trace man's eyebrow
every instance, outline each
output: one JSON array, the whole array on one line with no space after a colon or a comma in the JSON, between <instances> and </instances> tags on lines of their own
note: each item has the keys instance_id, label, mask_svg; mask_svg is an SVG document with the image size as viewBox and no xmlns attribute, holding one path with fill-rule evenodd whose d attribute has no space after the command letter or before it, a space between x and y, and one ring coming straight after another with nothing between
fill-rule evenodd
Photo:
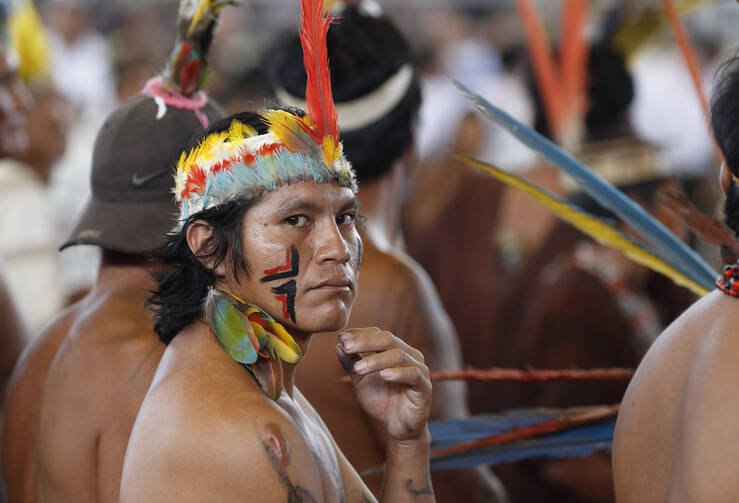
<instances>
[{"instance_id":1,"label":"man's eyebrow","mask_svg":"<svg viewBox=\"0 0 739 503\"><path fill-rule=\"evenodd\" d=\"M359 211L361 208L361 202L357 197L353 197L352 199L348 201L343 205L341 207L339 211L341 213L351 210Z\"/></svg>"},{"instance_id":2,"label":"man's eyebrow","mask_svg":"<svg viewBox=\"0 0 739 503\"><path fill-rule=\"evenodd\" d=\"M312 201L304 199L299 198L297 199L293 199L280 206L277 210L279 212L305 211L314 212L319 211L320 207Z\"/></svg>"}]
</instances>

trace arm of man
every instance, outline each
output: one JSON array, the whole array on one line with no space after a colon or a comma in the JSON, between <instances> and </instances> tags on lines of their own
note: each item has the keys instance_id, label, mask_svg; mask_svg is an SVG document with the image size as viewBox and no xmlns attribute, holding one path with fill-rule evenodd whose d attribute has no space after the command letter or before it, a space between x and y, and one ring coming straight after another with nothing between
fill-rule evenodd
<instances>
[{"instance_id":1,"label":"arm of man","mask_svg":"<svg viewBox=\"0 0 739 503\"><path fill-rule=\"evenodd\" d=\"M442 305L437 292L427 273L409 257L400 256L395 271L395 280L388 293L394 296L386 303L395 308L386 311L379 325L400 336L411 346L421 351L430 370L457 370L463 368L460 346L455 329ZM507 501L506 491L500 481L487 466L474 469L433 472L434 485L439 501L451 501L464 494L468 501L500 502ZM442 381L434 383L430 419L439 420L468 417L467 390L465 381Z\"/></svg>"},{"instance_id":2,"label":"arm of man","mask_svg":"<svg viewBox=\"0 0 739 503\"><path fill-rule=\"evenodd\" d=\"M386 438L386 464L381 492L380 501L396 503L425 502L436 502L430 478L429 459L430 436L427 425L430 406L431 388L428 369L424 363L424 355L389 332L373 328L349 329L340 334L336 352L340 362L350 375L355 394L361 407L367 415L381 425Z\"/></svg>"}]
</instances>

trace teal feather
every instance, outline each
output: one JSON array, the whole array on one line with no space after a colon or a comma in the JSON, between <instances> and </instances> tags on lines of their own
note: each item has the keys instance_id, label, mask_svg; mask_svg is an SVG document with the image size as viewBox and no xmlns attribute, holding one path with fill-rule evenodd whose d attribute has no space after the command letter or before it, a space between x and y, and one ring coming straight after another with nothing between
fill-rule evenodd
<instances>
[{"instance_id":1,"label":"teal feather","mask_svg":"<svg viewBox=\"0 0 739 503\"><path fill-rule=\"evenodd\" d=\"M235 360L243 364L252 364L257 361L259 348L255 348L252 341L254 334L249 321L236 306L236 300L218 291L212 290L206 302L205 308L206 318L211 330L224 351Z\"/></svg>"}]
</instances>

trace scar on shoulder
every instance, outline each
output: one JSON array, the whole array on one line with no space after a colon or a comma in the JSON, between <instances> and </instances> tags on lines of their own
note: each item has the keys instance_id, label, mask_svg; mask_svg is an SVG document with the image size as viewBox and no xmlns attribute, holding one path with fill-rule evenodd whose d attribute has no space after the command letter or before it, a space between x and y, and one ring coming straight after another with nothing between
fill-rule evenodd
<instances>
[{"instance_id":1,"label":"scar on shoulder","mask_svg":"<svg viewBox=\"0 0 739 503\"><path fill-rule=\"evenodd\" d=\"M266 443L270 449L275 458L279 461L280 465L284 468L289 464L291 451L290 445L288 441L285 437L280 428L276 423L271 422L265 427Z\"/></svg>"}]
</instances>

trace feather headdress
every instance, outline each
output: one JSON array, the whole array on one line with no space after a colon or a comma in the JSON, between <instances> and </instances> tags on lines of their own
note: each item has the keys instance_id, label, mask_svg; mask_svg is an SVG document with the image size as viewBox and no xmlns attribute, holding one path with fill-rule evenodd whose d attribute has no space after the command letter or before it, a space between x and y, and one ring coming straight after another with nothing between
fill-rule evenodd
<instances>
[{"instance_id":1,"label":"feather headdress","mask_svg":"<svg viewBox=\"0 0 739 503\"><path fill-rule=\"evenodd\" d=\"M202 90L208 79L207 57L221 10L226 6L236 4L237 0L181 0L178 13L178 33L176 43L165 69L161 75L148 81L142 92L152 97L158 106L157 119L161 119L166 115L168 106L185 110L192 110L204 128L210 124L208 118L202 111L208 102L208 98Z\"/></svg>"},{"instance_id":2,"label":"feather headdress","mask_svg":"<svg viewBox=\"0 0 739 503\"><path fill-rule=\"evenodd\" d=\"M19 64L17 71L18 75L25 84L32 84L38 82L43 82L50 77L49 58L49 45L45 30L34 4L31 0L20 0L15 4L11 14L7 21L10 44L17 55Z\"/></svg>"},{"instance_id":3,"label":"feather headdress","mask_svg":"<svg viewBox=\"0 0 739 503\"><path fill-rule=\"evenodd\" d=\"M225 6L235 4L236 0L182 0L179 7L178 24L178 38L163 76L164 83L183 96L191 96L194 92L203 87L208 75L207 68L207 56L213 37L215 27L221 11Z\"/></svg>"},{"instance_id":4,"label":"feather headdress","mask_svg":"<svg viewBox=\"0 0 739 503\"><path fill-rule=\"evenodd\" d=\"M267 134L259 134L252 128L236 120L231 123L230 130L209 134L199 145L188 152L183 152L177 167L175 193L181 209L181 223L191 215L206 208L237 198L252 198L283 185L302 181L329 182L334 181L357 192L354 172L342 152L336 110L331 91L326 42L326 34L332 19L326 15L322 0L301 0L301 38L307 75L306 100L307 115L301 117L297 114L277 109L262 110L260 114L268 127Z\"/></svg>"}]
</instances>

